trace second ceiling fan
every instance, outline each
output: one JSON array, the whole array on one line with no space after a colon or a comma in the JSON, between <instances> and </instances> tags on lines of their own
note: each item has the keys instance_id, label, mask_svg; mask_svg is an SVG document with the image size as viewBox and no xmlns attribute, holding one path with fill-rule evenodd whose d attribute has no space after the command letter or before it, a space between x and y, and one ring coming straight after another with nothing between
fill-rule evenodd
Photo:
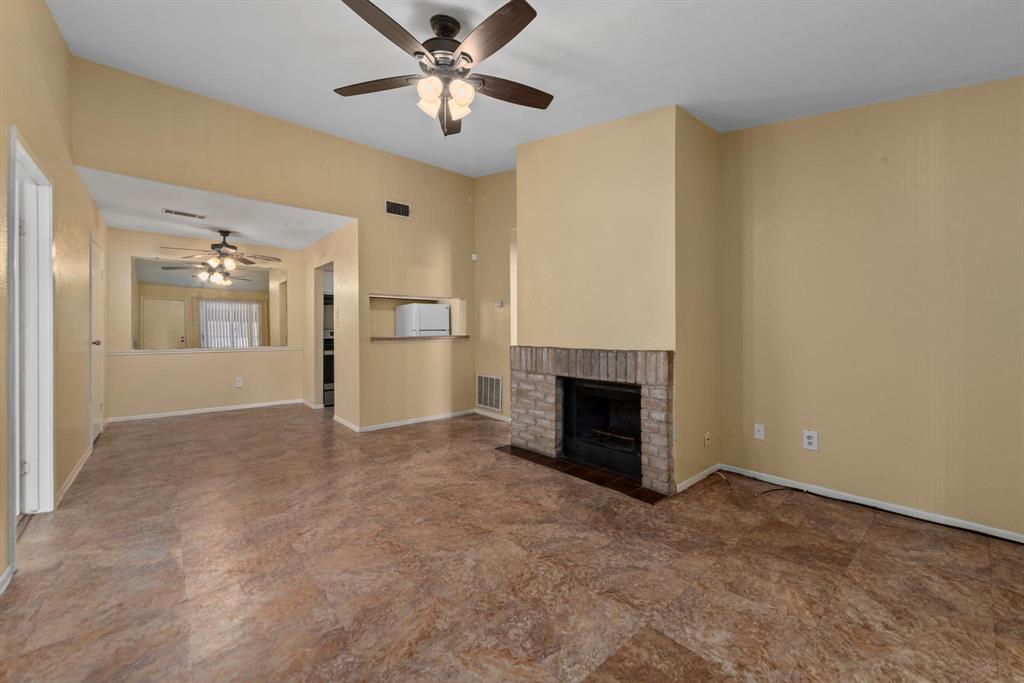
<instances>
[{"instance_id":1,"label":"second ceiling fan","mask_svg":"<svg viewBox=\"0 0 1024 683\"><path fill-rule=\"evenodd\" d=\"M341 96L361 95L415 85L420 98L418 106L427 115L438 119L445 136L460 133L462 119L470 113L469 106L477 93L515 104L545 110L553 99L552 95L521 83L473 72L482 61L496 52L524 29L536 16L536 11L524 0L512 0L488 17L462 41L455 39L462 28L457 20L447 15L434 15L430 21L434 36L421 43L389 16L368 0L341 0L378 31L417 60L422 73L384 78L338 88L334 91Z\"/></svg>"}]
</instances>

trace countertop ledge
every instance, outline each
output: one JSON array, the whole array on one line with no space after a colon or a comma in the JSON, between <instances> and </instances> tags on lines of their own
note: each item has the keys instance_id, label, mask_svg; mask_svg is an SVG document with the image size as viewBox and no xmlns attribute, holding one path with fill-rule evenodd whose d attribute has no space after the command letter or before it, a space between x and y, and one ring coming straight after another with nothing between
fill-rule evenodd
<instances>
[{"instance_id":1,"label":"countertop ledge","mask_svg":"<svg viewBox=\"0 0 1024 683\"><path fill-rule=\"evenodd\" d=\"M469 335L444 335L442 336L427 336L405 337L398 337L390 336L386 337L374 336L369 337L371 342L411 341L452 341L469 339Z\"/></svg>"}]
</instances>

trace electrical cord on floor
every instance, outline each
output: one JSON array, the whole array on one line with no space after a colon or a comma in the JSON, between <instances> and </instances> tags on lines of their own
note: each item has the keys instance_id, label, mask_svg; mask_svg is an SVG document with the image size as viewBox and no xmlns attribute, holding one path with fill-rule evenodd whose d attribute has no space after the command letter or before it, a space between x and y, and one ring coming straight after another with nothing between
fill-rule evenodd
<instances>
[{"instance_id":1,"label":"electrical cord on floor","mask_svg":"<svg viewBox=\"0 0 1024 683\"><path fill-rule=\"evenodd\" d=\"M785 487L776 487L759 492L754 494L752 497L756 498L766 493L785 491L789 492L796 491L796 489ZM736 490L729 478L721 471L717 471L713 474L717 475L725 481L731 490Z\"/></svg>"}]
</instances>

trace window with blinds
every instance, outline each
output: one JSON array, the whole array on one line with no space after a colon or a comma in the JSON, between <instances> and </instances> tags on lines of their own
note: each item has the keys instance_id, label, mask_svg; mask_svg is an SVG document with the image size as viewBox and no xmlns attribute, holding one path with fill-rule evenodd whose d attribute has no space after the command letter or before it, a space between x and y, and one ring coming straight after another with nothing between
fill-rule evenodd
<instances>
[{"instance_id":1,"label":"window with blinds","mask_svg":"<svg viewBox=\"0 0 1024 683\"><path fill-rule=\"evenodd\" d=\"M200 321L200 344L202 348L233 348L256 347L260 345L260 303L255 302L220 299L200 299L199 305Z\"/></svg>"}]
</instances>

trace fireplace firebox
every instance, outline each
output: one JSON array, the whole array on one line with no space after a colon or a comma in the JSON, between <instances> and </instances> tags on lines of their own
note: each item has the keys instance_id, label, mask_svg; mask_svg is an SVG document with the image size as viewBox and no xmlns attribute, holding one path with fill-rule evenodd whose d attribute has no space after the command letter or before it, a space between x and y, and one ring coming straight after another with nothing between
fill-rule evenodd
<instances>
[{"instance_id":1,"label":"fireplace firebox","mask_svg":"<svg viewBox=\"0 0 1024 683\"><path fill-rule=\"evenodd\" d=\"M562 457L575 461L604 468L639 480L642 475L642 453L641 389L639 385L563 378L563 438Z\"/></svg>"}]
</instances>

